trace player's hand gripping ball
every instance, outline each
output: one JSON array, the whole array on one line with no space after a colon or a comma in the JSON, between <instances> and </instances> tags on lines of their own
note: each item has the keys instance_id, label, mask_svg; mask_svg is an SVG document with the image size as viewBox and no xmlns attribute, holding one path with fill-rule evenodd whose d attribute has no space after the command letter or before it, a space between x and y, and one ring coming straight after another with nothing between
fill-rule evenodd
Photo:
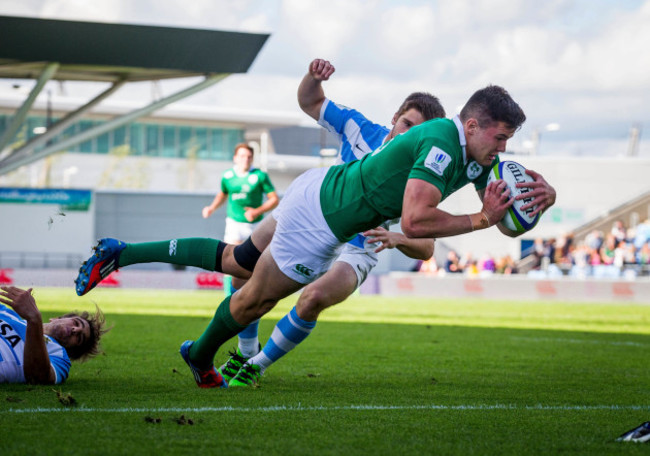
<instances>
[{"instance_id":1,"label":"player's hand gripping ball","mask_svg":"<svg viewBox=\"0 0 650 456\"><path fill-rule=\"evenodd\" d=\"M514 184L535 181L532 177L526 173L525 167L518 163L513 161L503 161L496 164L490 172L488 179L488 184L493 181L503 179L506 183L512 197L527 193L531 190L528 188L517 188ZM519 233L523 233L532 229L538 223L540 216L539 212L534 218L529 215L535 208L531 207L522 212L521 207L533 200L532 197L515 200L513 205L509 208L501 223L510 230Z\"/></svg>"}]
</instances>

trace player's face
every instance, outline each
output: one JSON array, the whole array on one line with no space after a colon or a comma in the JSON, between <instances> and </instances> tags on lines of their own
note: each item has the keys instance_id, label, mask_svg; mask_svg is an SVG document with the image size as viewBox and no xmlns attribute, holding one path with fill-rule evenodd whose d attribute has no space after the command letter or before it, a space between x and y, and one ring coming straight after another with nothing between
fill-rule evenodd
<instances>
[{"instance_id":1,"label":"player's face","mask_svg":"<svg viewBox=\"0 0 650 456\"><path fill-rule=\"evenodd\" d=\"M393 138L398 135L403 133L407 131L412 127L422 123L426 120L421 113L417 109L411 108L401 115L399 117L395 116L392 121L393 127L386 140L387 141Z\"/></svg>"},{"instance_id":2,"label":"player's face","mask_svg":"<svg viewBox=\"0 0 650 456\"><path fill-rule=\"evenodd\" d=\"M233 160L237 168L242 171L247 171L251 168L253 160L253 153L248 149L243 147L239 147L235 152Z\"/></svg>"},{"instance_id":3,"label":"player's face","mask_svg":"<svg viewBox=\"0 0 650 456\"><path fill-rule=\"evenodd\" d=\"M90 326L87 320L77 316L73 317L55 318L50 320L45 327L45 333L53 338L66 348L80 346L90 338Z\"/></svg>"},{"instance_id":4,"label":"player's face","mask_svg":"<svg viewBox=\"0 0 650 456\"><path fill-rule=\"evenodd\" d=\"M504 122L499 122L482 129L474 119L470 119L466 126L467 152L476 162L483 166L489 166L498 155L506 150L506 143L515 134L515 129L508 127Z\"/></svg>"}]
</instances>

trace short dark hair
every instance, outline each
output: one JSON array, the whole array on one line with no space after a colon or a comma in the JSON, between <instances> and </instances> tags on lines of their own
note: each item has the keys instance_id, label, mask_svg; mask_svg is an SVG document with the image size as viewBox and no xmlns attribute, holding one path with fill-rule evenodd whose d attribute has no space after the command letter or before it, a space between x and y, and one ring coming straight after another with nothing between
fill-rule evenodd
<instances>
[{"instance_id":1,"label":"short dark hair","mask_svg":"<svg viewBox=\"0 0 650 456\"><path fill-rule=\"evenodd\" d=\"M524 112L504 88L496 85L490 85L475 92L470 98L460 112L460 118L463 123L470 118L476 118L480 128L486 128L497 122L503 122L510 128L515 129L519 129L526 119Z\"/></svg>"},{"instance_id":2,"label":"short dark hair","mask_svg":"<svg viewBox=\"0 0 650 456\"><path fill-rule=\"evenodd\" d=\"M235 147L233 151L233 158L239 148L244 148L248 150L254 155L254 150L251 146L246 143L238 143Z\"/></svg>"},{"instance_id":3,"label":"short dark hair","mask_svg":"<svg viewBox=\"0 0 650 456\"><path fill-rule=\"evenodd\" d=\"M446 116L445 111L437 97L425 92L414 92L405 99L397 112L397 117L399 117L410 109L415 109L421 113L425 120L430 120L436 118L442 118Z\"/></svg>"},{"instance_id":4,"label":"short dark hair","mask_svg":"<svg viewBox=\"0 0 650 456\"><path fill-rule=\"evenodd\" d=\"M93 315L86 311L80 313L75 311L62 316L59 318L71 318L78 317L87 321L90 329L90 336L81 345L72 347L65 347L68 355L71 360L85 361L97 355L100 351L100 338L112 328L105 328L105 317L101 310L96 305L96 313Z\"/></svg>"}]
</instances>

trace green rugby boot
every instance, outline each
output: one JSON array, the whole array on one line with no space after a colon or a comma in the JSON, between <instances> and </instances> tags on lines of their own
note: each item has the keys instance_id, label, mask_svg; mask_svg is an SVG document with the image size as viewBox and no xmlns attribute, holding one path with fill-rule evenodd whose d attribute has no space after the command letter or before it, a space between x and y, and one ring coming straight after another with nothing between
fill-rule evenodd
<instances>
[{"instance_id":1,"label":"green rugby boot","mask_svg":"<svg viewBox=\"0 0 650 456\"><path fill-rule=\"evenodd\" d=\"M244 364L249 358L245 357L242 353L238 347L235 352L231 351L229 352L230 358L221 366L217 370L223 377L228 383L235 377Z\"/></svg>"},{"instance_id":2,"label":"green rugby boot","mask_svg":"<svg viewBox=\"0 0 650 456\"><path fill-rule=\"evenodd\" d=\"M261 369L259 365L245 363L234 378L229 382L229 386L233 387L242 386L257 386L260 379L262 375Z\"/></svg>"}]
</instances>

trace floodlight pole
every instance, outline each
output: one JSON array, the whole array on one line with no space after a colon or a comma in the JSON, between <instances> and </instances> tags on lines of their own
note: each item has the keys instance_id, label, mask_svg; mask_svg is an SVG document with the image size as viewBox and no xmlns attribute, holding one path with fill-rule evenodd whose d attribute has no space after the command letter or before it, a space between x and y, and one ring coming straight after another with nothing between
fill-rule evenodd
<instances>
[{"instance_id":1,"label":"floodlight pole","mask_svg":"<svg viewBox=\"0 0 650 456\"><path fill-rule=\"evenodd\" d=\"M31 91L29 95L12 119L11 123L5 131L0 141L0 151L4 151L5 148L14 137L16 133L24 121L29 111L37 97L40 93L45 85L55 74L59 67L59 63L49 63L42 72L36 84Z\"/></svg>"}]
</instances>

